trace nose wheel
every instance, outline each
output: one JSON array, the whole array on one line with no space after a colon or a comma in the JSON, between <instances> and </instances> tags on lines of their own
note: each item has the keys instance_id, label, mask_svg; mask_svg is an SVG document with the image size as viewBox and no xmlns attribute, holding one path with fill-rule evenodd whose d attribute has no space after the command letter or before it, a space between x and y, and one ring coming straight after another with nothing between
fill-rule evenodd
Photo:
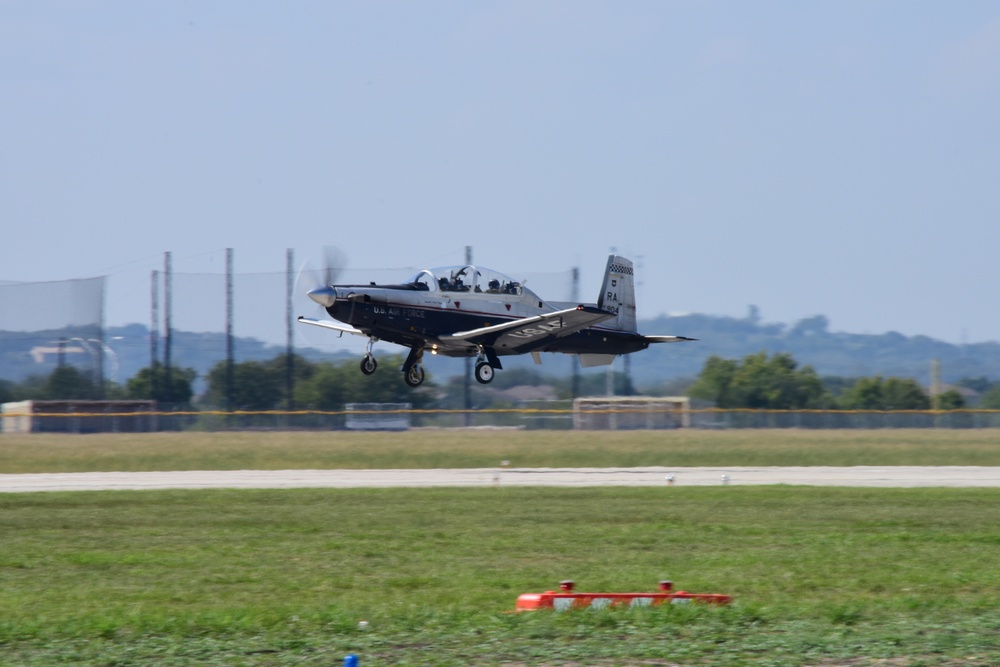
<instances>
[{"instance_id":1,"label":"nose wheel","mask_svg":"<svg viewBox=\"0 0 1000 667\"><path fill-rule=\"evenodd\" d=\"M361 361L360 368L361 372L366 375L372 375L376 370L378 365L376 359L370 354L366 354Z\"/></svg>"},{"instance_id":2,"label":"nose wheel","mask_svg":"<svg viewBox=\"0 0 1000 667\"><path fill-rule=\"evenodd\" d=\"M487 362L483 361L476 364L475 369L475 377L478 382L482 384L488 384L494 379L494 368Z\"/></svg>"},{"instance_id":3,"label":"nose wheel","mask_svg":"<svg viewBox=\"0 0 1000 667\"><path fill-rule=\"evenodd\" d=\"M370 337L366 345L366 349L365 354L360 364L360 370L365 375L372 375L376 370L378 365L376 360L373 355L372 350L374 344L378 339L374 337Z\"/></svg>"}]
</instances>

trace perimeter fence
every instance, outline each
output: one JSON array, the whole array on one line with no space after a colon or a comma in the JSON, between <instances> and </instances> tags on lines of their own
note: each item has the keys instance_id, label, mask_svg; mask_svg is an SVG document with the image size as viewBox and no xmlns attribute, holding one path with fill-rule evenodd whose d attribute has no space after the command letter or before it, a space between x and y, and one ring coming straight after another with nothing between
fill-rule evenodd
<instances>
[{"instance_id":1,"label":"perimeter fence","mask_svg":"<svg viewBox=\"0 0 1000 667\"><path fill-rule=\"evenodd\" d=\"M83 411L47 412L3 411L3 433L50 432L74 433L172 431L333 430L376 430L397 431L412 428L457 428L549 430L624 430L721 429L985 429L1000 428L1000 410L910 411L788 411L697 409L674 411L672 419L659 419L651 426L648 410L614 409L597 411L617 418L585 422L589 428L574 428L574 411L571 406L488 409L355 409L335 411L301 410L246 411L137 409L130 412Z\"/></svg>"}]
</instances>

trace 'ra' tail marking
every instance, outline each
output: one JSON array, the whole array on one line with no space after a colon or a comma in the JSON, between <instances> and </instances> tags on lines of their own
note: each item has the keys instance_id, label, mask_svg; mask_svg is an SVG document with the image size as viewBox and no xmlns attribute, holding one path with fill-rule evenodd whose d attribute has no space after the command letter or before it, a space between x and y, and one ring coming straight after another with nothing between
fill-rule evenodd
<instances>
[{"instance_id":1,"label":"'ra' tail marking","mask_svg":"<svg viewBox=\"0 0 1000 667\"><path fill-rule=\"evenodd\" d=\"M637 332L635 292L634 287L634 271L632 262L624 257L610 254L608 261L601 291L597 303L598 307L618 317L608 321L607 325L622 331Z\"/></svg>"}]
</instances>

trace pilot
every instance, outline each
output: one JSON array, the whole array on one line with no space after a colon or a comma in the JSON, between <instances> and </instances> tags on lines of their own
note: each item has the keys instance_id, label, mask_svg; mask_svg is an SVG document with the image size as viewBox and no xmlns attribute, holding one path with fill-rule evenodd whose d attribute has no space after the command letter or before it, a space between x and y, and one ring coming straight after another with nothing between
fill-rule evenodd
<instances>
[{"instance_id":1,"label":"pilot","mask_svg":"<svg viewBox=\"0 0 1000 667\"><path fill-rule=\"evenodd\" d=\"M500 282L496 279L491 279L488 284L488 293L500 293Z\"/></svg>"}]
</instances>

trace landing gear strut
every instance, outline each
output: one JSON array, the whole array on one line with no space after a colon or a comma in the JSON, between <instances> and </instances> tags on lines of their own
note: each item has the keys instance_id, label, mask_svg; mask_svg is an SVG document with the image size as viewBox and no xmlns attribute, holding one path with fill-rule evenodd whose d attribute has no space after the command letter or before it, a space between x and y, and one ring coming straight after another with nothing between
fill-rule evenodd
<instances>
[{"instance_id":1,"label":"landing gear strut","mask_svg":"<svg viewBox=\"0 0 1000 667\"><path fill-rule=\"evenodd\" d=\"M422 384L425 378L425 373L421 363L423 354L423 347L412 347L403 366L402 371L404 375L404 380L407 385L411 387L416 387Z\"/></svg>"}]
</instances>

